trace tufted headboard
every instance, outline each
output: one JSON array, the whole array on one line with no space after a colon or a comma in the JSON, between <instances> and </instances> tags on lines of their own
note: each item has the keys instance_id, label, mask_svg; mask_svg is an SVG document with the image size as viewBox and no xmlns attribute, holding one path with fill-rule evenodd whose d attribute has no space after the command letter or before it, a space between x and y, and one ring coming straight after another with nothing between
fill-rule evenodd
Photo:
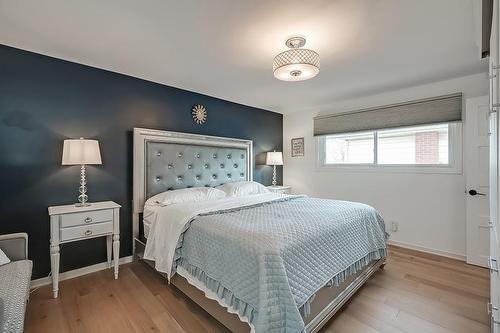
<instances>
[{"instance_id":1,"label":"tufted headboard","mask_svg":"<svg viewBox=\"0 0 500 333\"><path fill-rule=\"evenodd\" d=\"M213 187L229 182L247 179L247 150L242 148L218 147L188 144L177 144L165 142L148 141L146 145L146 199L158 193L170 190L183 188L208 186Z\"/></svg>"},{"instance_id":2,"label":"tufted headboard","mask_svg":"<svg viewBox=\"0 0 500 333\"><path fill-rule=\"evenodd\" d=\"M139 233L139 214L142 213L145 200L155 194L169 190L192 187L217 186L228 182L246 180L252 180L253 162L252 141L238 139L208 136L139 128L134 128L133 195L133 234L135 239Z\"/></svg>"}]
</instances>

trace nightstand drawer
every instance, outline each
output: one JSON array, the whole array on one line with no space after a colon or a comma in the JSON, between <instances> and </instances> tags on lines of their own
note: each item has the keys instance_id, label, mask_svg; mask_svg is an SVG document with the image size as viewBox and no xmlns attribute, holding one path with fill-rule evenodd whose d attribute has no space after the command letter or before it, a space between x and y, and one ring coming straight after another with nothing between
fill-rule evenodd
<instances>
[{"instance_id":1,"label":"nightstand drawer","mask_svg":"<svg viewBox=\"0 0 500 333\"><path fill-rule=\"evenodd\" d=\"M106 210L102 210L83 212L66 214L61 216L61 227L63 228L76 226L85 225L110 221L113 221L113 209L108 209Z\"/></svg>"},{"instance_id":2,"label":"nightstand drawer","mask_svg":"<svg viewBox=\"0 0 500 333\"><path fill-rule=\"evenodd\" d=\"M69 240L89 238L104 234L108 234L113 232L113 221L108 221L110 222L97 223L89 225L84 225L65 228L61 228L60 232L61 234L61 243Z\"/></svg>"}]
</instances>

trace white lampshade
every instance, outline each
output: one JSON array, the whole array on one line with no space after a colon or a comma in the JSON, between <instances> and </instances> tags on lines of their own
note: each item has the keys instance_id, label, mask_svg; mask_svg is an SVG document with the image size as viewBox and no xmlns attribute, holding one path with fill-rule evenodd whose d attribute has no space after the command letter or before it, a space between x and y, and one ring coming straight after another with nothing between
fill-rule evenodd
<instances>
[{"instance_id":1,"label":"white lampshade","mask_svg":"<svg viewBox=\"0 0 500 333\"><path fill-rule=\"evenodd\" d=\"M266 159L266 165L283 165L283 161L282 152L267 152Z\"/></svg>"},{"instance_id":2,"label":"white lampshade","mask_svg":"<svg viewBox=\"0 0 500 333\"><path fill-rule=\"evenodd\" d=\"M62 161L62 165L81 165L98 164L102 164L98 140L89 140L81 138L82 139L72 139L64 140L63 148Z\"/></svg>"},{"instance_id":3,"label":"white lampshade","mask_svg":"<svg viewBox=\"0 0 500 333\"><path fill-rule=\"evenodd\" d=\"M313 78L319 73L319 55L314 51L306 49L292 49L279 54L275 57L273 65L273 72L275 77L280 80L287 81L301 81Z\"/></svg>"}]
</instances>

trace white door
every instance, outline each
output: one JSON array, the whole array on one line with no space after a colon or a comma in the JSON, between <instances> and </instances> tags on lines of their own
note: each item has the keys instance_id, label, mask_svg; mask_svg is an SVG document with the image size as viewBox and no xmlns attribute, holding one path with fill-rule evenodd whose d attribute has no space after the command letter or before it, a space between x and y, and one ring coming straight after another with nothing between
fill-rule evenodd
<instances>
[{"instance_id":1,"label":"white door","mask_svg":"<svg viewBox=\"0 0 500 333\"><path fill-rule=\"evenodd\" d=\"M467 243L466 248L467 262L471 264L487 267L490 249L489 244L490 215L489 208L489 201L490 197L489 190L489 120L489 100L487 95L482 97L472 98L466 100L465 135L465 151L466 189L466 198Z\"/></svg>"}]
</instances>

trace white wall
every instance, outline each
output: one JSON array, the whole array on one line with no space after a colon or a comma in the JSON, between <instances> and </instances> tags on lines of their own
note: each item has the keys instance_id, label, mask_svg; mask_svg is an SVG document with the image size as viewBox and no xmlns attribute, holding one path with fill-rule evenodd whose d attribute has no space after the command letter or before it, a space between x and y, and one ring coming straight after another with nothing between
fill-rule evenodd
<instances>
[{"instance_id":1,"label":"white wall","mask_svg":"<svg viewBox=\"0 0 500 333\"><path fill-rule=\"evenodd\" d=\"M399 243L440 253L463 258L465 250L465 174L431 174L363 172L319 169L317 162L317 143L313 136L313 117L319 114L325 114L394 103L458 92L463 92L464 99L488 94L488 81L486 73L483 73L415 87L356 99L340 101L321 110L300 112L284 116L284 184L293 186L293 193L302 193L318 197L348 200L366 203L378 209L385 220L388 230L392 221L399 222L399 230L391 235L391 240ZM305 137L305 157L290 157L290 140L296 137Z\"/></svg>"}]
</instances>

